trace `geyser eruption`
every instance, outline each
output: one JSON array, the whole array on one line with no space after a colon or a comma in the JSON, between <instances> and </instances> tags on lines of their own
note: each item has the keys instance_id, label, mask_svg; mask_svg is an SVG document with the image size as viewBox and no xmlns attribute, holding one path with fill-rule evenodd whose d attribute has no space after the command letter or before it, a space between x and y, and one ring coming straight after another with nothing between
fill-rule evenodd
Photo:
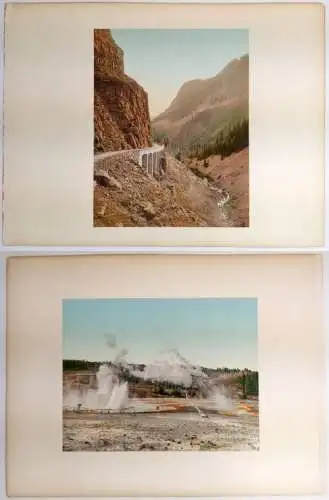
<instances>
[{"instance_id":1,"label":"geyser eruption","mask_svg":"<svg viewBox=\"0 0 329 500\"><path fill-rule=\"evenodd\" d=\"M123 410L127 405L128 401L128 386L127 382L121 383L113 368L106 364L100 366L96 376L98 384L97 394L99 406L101 408L106 408L115 411Z\"/></svg>"},{"instance_id":2,"label":"geyser eruption","mask_svg":"<svg viewBox=\"0 0 329 500\"><path fill-rule=\"evenodd\" d=\"M172 364L166 361L157 362L153 363L146 366L144 371L138 373L134 372L136 375L145 380L164 382L167 382L182 386L187 388L191 386L193 381L191 372L183 366L179 365L178 363Z\"/></svg>"},{"instance_id":3,"label":"geyser eruption","mask_svg":"<svg viewBox=\"0 0 329 500\"><path fill-rule=\"evenodd\" d=\"M188 395L187 389L193 387L198 388L203 395L203 405L209 406L213 409L230 410L233 406L230 398L218 384L218 379L217 384L198 366L193 366L186 358L181 355L177 349L171 349L163 352L171 355L171 359L166 359L152 363L146 366L144 370L136 370L130 373L140 378L154 382L169 382L181 386L186 389L185 394L185 398L189 403L202 417L206 416L192 399Z\"/></svg>"},{"instance_id":4,"label":"geyser eruption","mask_svg":"<svg viewBox=\"0 0 329 500\"><path fill-rule=\"evenodd\" d=\"M107 408L112 410L114 411L118 411L123 409L127 406L128 400L128 382L123 382L125 383L121 383L115 384L111 393L110 399L108 403Z\"/></svg>"},{"instance_id":5,"label":"geyser eruption","mask_svg":"<svg viewBox=\"0 0 329 500\"><path fill-rule=\"evenodd\" d=\"M64 405L76 407L79 409L83 407L95 409L108 409L114 411L120 411L126 408L128 400L128 384L120 379L119 375L122 368L128 366L124 359L128 352L126 349L118 349L115 335L106 335L106 345L112 350L116 350L113 363L103 363L99 368L96 374L96 388L91 382L95 374L80 375L64 389ZM79 386L77 391L72 390L72 387L75 383ZM81 378L88 379L82 382Z\"/></svg>"},{"instance_id":6,"label":"geyser eruption","mask_svg":"<svg viewBox=\"0 0 329 500\"><path fill-rule=\"evenodd\" d=\"M227 410L232 409L232 400L222 391L220 379L215 381L206 374L201 367L194 366L175 349L165 351L166 358L148 365L142 370L132 369L125 359L128 353L127 349L119 347L114 335L106 335L106 344L112 351L112 362L101 364L96 374L96 387L91 388L91 384L79 384L78 396L70 387L63 401L65 405L98 409L107 409L111 411L122 411L128 407L128 382L122 379L124 373L132 375L146 381L171 383L183 387L186 401L203 417L207 416L199 407L200 403L204 408ZM191 388L197 389L201 396L201 400L190 397L187 390Z\"/></svg>"}]
</instances>

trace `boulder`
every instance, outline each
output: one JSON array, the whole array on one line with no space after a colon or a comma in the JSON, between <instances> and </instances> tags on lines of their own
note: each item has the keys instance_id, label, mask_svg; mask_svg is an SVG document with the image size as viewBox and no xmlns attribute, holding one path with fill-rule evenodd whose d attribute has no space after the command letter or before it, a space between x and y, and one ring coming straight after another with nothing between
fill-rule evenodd
<instances>
[{"instance_id":1,"label":"boulder","mask_svg":"<svg viewBox=\"0 0 329 500\"><path fill-rule=\"evenodd\" d=\"M104 187L108 187L117 189L121 191L122 189L122 184L112 176L110 176L107 172L103 170L99 170L94 173L94 181L99 185Z\"/></svg>"}]
</instances>

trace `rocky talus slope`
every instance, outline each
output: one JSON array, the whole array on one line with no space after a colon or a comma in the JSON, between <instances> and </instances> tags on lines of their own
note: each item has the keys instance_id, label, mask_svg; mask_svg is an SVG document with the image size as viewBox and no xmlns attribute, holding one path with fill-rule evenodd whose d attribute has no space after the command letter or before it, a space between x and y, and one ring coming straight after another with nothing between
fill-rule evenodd
<instances>
[{"instance_id":1,"label":"rocky talus slope","mask_svg":"<svg viewBox=\"0 0 329 500\"><path fill-rule=\"evenodd\" d=\"M221 198L221 193L209 187L206 179L201 179L183 164L168 155L167 160L167 173L164 179L156 178L148 174L142 168L132 161L118 157L112 158L99 162L95 165L94 200L94 226L103 227L131 227L135 226L144 227L166 226L171 227L216 227L229 225L222 211L218 206L218 202Z\"/></svg>"}]
</instances>

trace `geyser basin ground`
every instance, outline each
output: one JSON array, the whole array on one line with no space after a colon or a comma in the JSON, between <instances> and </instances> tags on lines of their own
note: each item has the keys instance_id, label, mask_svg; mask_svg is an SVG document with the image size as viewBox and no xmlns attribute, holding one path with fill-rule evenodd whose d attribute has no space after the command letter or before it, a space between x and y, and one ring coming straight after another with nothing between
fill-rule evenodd
<instances>
[{"instance_id":1,"label":"geyser basin ground","mask_svg":"<svg viewBox=\"0 0 329 500\"><path fill-rule=\"evenodd\" d=\"M140 405L135 400L124 413L105 413L105 410L74 411L63 408L63 451L70 451L199 451L259 450L258 413L258 401L246 402L240 402L236 401L232 410L213 410L207 406L201 408L209 418L203 418L189 406L184 407L183 401L179 399L168 401L160 401L156 398L149 398Z\"/></svg>"}]
</instances>

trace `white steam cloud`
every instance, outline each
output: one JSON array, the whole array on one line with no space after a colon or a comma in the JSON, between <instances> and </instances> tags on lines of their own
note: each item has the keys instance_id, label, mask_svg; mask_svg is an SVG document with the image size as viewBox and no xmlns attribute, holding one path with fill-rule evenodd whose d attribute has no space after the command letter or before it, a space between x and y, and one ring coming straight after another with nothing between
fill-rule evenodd
<instances>
[{"instance_id":1,"label":"white steam cloud","mask_svg":"<svg viewBox=\"0 0 329 500\"><path fill-rule=\"evenodd\" d=\"M96 375L97 383L97 390L82 390L77 394L69 390L66 396L66 404L97 408L121 411L128 407L129 400L128 396L129 390L128 383L120 381L120 372L123 367L132 375L146 381L159 382L167 382L181 386L187 390L191 386L198 387L206 396L206 400L212 408L227 409L232 408L232 402L221 387L214 383L200 367L195 367L175 349L162 352L168 357L147 365L144 370L132 369L126 360L128 350L118 346L115 335L106 335L106 345L112 352L112 361L101 365ZM204 417L202 413L186 392L186 398L195 409Z\"/></svg>"}]
</instances>

